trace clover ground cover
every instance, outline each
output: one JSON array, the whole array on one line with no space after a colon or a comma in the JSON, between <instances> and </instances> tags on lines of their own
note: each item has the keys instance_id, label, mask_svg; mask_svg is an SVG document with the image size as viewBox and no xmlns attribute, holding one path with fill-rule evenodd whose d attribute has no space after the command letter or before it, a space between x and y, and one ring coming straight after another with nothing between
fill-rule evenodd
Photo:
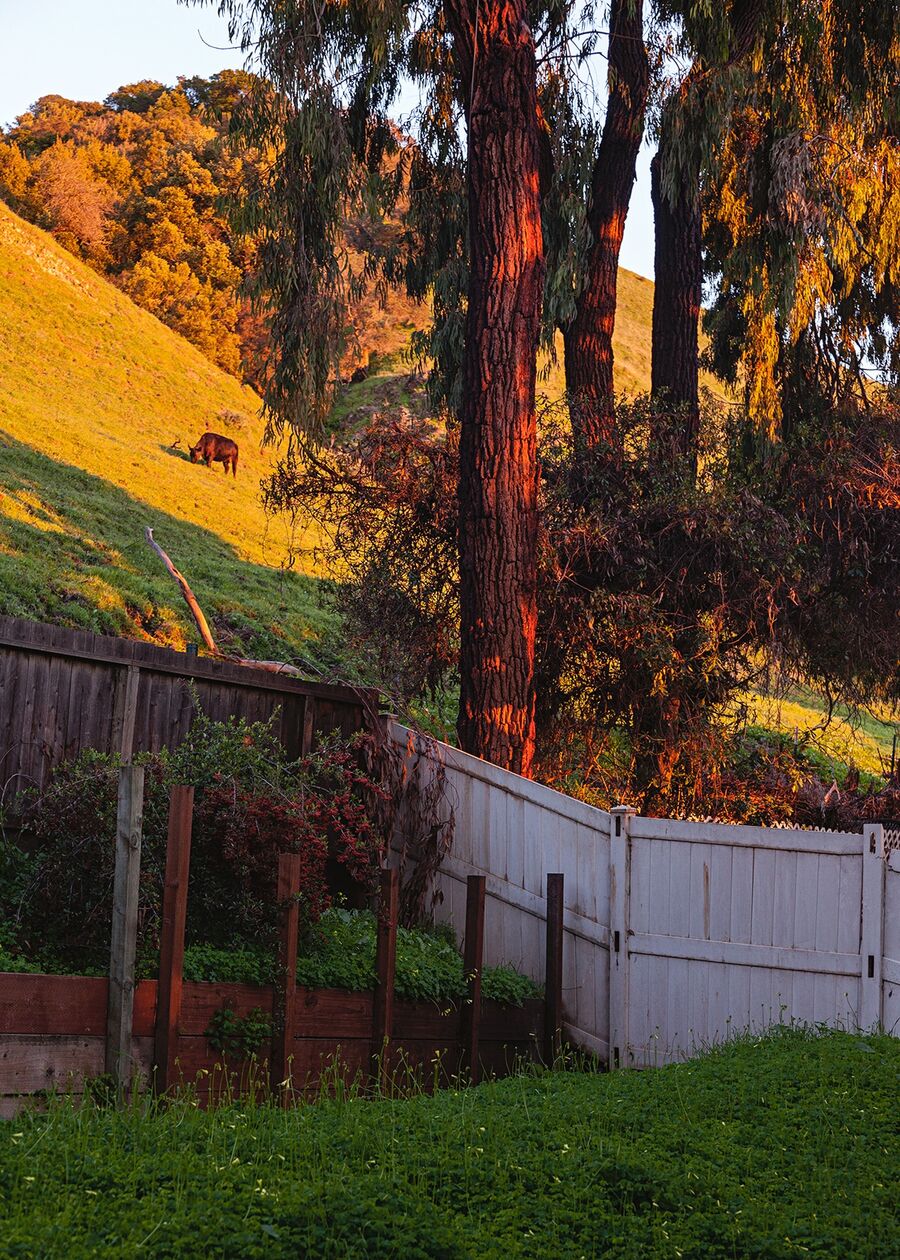
<instances>
[{"instance_id":1,"label":"clover ground cover","mask_svg":"<svg viewBox=\"0 0 900 1260\"><path fill-rule=\"evenodd\" d=\"M894 1257L898 1241L900 1041L784 1030L763 1039L738 1041L689 1063L641 1073L534 1073L469 1090L398 1100L329 1099L293 1110L237 1106L205 1114L186 1100L164 1109L143 1102L123 1111L54 1103L47 1111L0 1124L0 1256L46 1256L363 1257L690 1257Z\"/></svg>"}]
</instances>

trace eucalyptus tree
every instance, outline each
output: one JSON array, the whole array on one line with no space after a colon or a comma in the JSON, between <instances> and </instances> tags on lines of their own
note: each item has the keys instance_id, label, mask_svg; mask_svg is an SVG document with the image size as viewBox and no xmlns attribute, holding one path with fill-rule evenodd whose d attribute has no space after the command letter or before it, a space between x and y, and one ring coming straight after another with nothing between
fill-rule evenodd
<instances>
[{"instance_id":1,"label":"eucalyptus tree","mask_svg":"<svg viewBox=\"0 0 900 1260\"><path fill-rule=\"evenodd\" d=\"M636 173L636 162L642 141L653 72L645 38L643 0L611 0L608 31L593 26L598 16L589 10L576 13L549 11L546 30L538 45L542 73L539 80L539 98L546 135L544 219L548 256L548 281L545 297L545 337L548 342L558 327L563 337L565 374L576 460L582 482L598 461L598 449L613 440L615 425L614 361L612 339L615 326L619 256ZM593 94L585 90L579 71L594 57L604 55L608 61L606 106L602 119Z\"/></svg>"},{"instance_id":2,"label":"eucalyptus tree","mask_svg":"<svg viewBox=\"0 0 900 1260\"><path fill-rule=\"evenodd\" d=\"M845 367L859 367L860 349L890 361L893 352L889 318L896 293L898 210L898 92L900 88L900 8L890 0L880 0L863 7L844 0L741 0L719 6L688 0L657 0L660 18L674 23L678 53L689 62L685 73L672 82L658 118L659 149L653 165L653 197L656 225L652 390L685 410L684 445L688 451L696 441L698 414L698 328L704 268L704 216L706 221L706 275L713 283L712 364L723 376L743 379L747 408L757 427L773 437L779 430L783 393L799 369L807 405L809 382L827 359L833 381L846 378Z\"/></svg>"},{"instance_id":3,"label":"eucalyptus tree","mask_svg":"<svg viewBox=\"0 0 900 1260\"><path fill-rule=\"evenodd\" d=\"M418 68L432 83L430 108L437 114L461 109L466 131L467 266L459 476L461 635L459 737L464 748L523 773L530 773L534 743L534 652L536 628L537 475L535 389L544 274L539 177L539 134L535 48L524 0L449 0L433 5L297 0L220 0L219 11L229 16L231 35L254 53L269 89L250 101L243 121L249 135L275 145L271 175L247 208L247 224L261 236L261 281L271 295L274 360L264 401L272 428L316 435L329 410L328 380L336 374L343 340L346 286L339 236L349 205L384 210L396 204L398 187L385 172L384 157L398 142L388 117L414 50L435 60Z\"/></svg>"}]
</instances>

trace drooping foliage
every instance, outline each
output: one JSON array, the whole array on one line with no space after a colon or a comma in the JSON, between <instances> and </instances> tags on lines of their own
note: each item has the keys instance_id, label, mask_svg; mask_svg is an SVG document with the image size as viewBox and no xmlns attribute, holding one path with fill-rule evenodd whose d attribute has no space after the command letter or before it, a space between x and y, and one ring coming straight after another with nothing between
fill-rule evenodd
<instances>
[{"instance_id":1,"label":"drooping foliage","mask_svg":"<svg viewBox=\"0 0 900 1260\"><path fill-rule=\"evenodd\" d=\"M816 398L828 406L841 400L850 385L862 386L861 370L874 364L895 373L896 250L900 180L898 173L897 100L900 87L900 21L897 6L886 1L860 8L846 0L776 4L763 0L744 0L717 8L664 1L659 13L675 23L679 54L690 67L664 98L657 126L660 141L657 200L690 222L689 232L672 234L662 265L663 276L679 267L686 277L669 304L657 292L659 334L672 343L667 354L654 355L654 389L696 409L682 387L678 361L693 361L699 303L683 299L688 284L696 293L700 271L700 215L704 215L705 272L712 304L706 325L712 337L710 364L724 379L741 383L751 423L770 439L778 434L783 414ZM678 302L691 307L691 318L678 319ZM657 284L662 268L657 240Z\"/></svg>"},{"instance_id":2,"label":"drooping foliage","mask_svg":"<svg viewBox=\"0 0 900 1260\"><path fill-rule=\"evenodd\" d=\"M900 487L896 409L847 408L810 418L773 457L746 444L746 417L704 410L698 461L682 447L683 415L678 409L665 413L645 401L617 407L617 437L601 451L587 495L571 495L576 451L560 407L542 412L540 428L540 531L536 667L538 773L554 783L587 782L604 799L623 792L650 809L719 809L769 821L793 805L784 786L758 789L771 794L769 813L756 797L757 816L729 774L729 720L737 717L747 688L764 680L774 663L783 673L806 679L834 704L897 700L900 679L890 665L900 657L896 610L900 605ZM453 685L457 658L457 520L451 503L458 458L455 431L445 434L383 416L346 450L332 449L315 462L282 473L281 491L329 532L327 555L344 580L338 599L354 642L371 655L399 702ZM765 772L780 785L781 770L768 766Z\"/></svg>"},{"instance_id":3,"label":"drooping foliage","mask_svg":"<svg viewBox=\"0 0 900 1260\"><path fill-rule=\"evenodd\" d=\"M707 268L716 283L716 297L706 323L712 336L712 363L723 378L742 380L751 419L769 437L777 433L783 421L797 423L812 398L833 404L850 395L866 398L866 374L877 368L888 383L898 381L900 350L896 334L900 247L900 27L896 5L847 6L829 2L811 7L805 21L767 26L752 87L717 143L705 197Z\"/></svg>"}]
</instances>

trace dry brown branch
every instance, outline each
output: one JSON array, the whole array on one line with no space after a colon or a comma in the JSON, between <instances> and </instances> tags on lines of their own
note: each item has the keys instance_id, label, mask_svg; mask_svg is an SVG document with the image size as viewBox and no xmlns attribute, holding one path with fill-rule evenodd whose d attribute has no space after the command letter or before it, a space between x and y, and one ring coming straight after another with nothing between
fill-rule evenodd
<instances>
[{"instance_id":1,"label":"dry brown branch","mask_svg":"<svg viewBox=\"0 0 900 1260\"><path fill-rule=\"evenodd\" d=\"M155 540L152 527L146 527L145 531L147 542L160 557L171 575L176 582L196 624L205 645L209 651L219 659L227 660L232 663L298 677L302 677L302 671L290 664L273 661L260 661L232 656L221 652L216 645L203 612L187 580Z\"/></svg>"},{"instance_id":2,"label":"dry brown branch","mask_svg":"<svg viewBox=\"0 0 900 1260\"><path fill-rule=\"evenodd\" d=\"M145 533L148 544L160 557L171 575L176 582L196 624L202 638L208 650L215 655L221 655L216 645L204 615L186 579L174 565L167 554L154 539L152 527L145 527Z\"/></svg>"}]
</instances>

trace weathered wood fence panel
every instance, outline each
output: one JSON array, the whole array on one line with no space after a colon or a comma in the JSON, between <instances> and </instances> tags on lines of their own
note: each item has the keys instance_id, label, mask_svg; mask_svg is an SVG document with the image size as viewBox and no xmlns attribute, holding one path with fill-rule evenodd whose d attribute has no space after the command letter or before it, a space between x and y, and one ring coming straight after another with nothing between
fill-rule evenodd
<instances>
[{"instance_id":1,"label":"weathered wood fence panel","mask_svg":"<svg viewBox=\"0 0 900 1260\"><path fill-rule=\"evenodd\" d=\"M405 727L393 727L397 744L417 751L414 773L429 775L434 758L442 761L455 820L454 848L436 876L436 917L465 933L464 884L468 874L484 874L488 903L484 961L492 965L512 963L539 980L543 969L544 887L548 871L565 872L563 1028L573 1041L620 1066L644 1066L676 1060L737 1033L792 1021L853 1029L879 1026L900 1035L900 851L885 857L882 826L867 823L864 834L712 824L640 817L625 808L606 813L442 745L418 744Z\"/></svg>"},{"instance_id":2,"label":"weathered wood fence panel","mask_svg":"<svg viewBox=\"0 0 900 1260\"><path fill-rule=\"evenodd\" d=\"M289 756L296 757L311 746L316 732L338 729L346 736L364 727L366 705L378 703L375 694L346 687L300 681L288 676L183 653L135 640L115 638L0 616L0 800L9 811L19 791L27 787L42 787L51 768L87 748L120 753L127 762L133 753L176 747L188 733L192 715L191 682L207 715L218 721L230 716L265 722L278 710L277 733Z\"/></svg>"}]
</instances>

